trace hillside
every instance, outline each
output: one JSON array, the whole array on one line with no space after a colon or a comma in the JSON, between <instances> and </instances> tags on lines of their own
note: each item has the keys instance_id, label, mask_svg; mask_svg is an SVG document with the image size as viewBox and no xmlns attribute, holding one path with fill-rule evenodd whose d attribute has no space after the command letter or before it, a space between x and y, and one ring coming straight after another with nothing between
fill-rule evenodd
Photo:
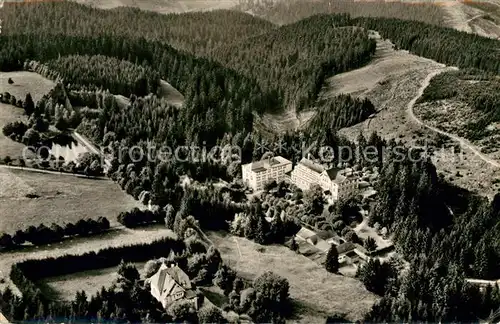
<instances>
[{"instance_id":1,"label":"hillside","mask_svg":"<svg viewBox=\"0 0 500 324\"><path fill-rule=\"evenodd\" d=\"M500 3L496 0L492 0L488 1L449 2L441 7L446 11L446 25L459 30L477 34L482 36L500 39Z\"/></svg>"},{"instance_id":2,"label":"hillside","mask_svg":"<svg viewBox=\"0 0 500 324\"><path fill-rule=\"evenodd\" d=\"M0 18L3 22L2 35L23 34L32 33L35 27L37 33L54 35L61 34L74 36L99 35L108 35L117 37L138 38L166 42L176 48L196 54L206 54L222 44L229 44L239 41L243 38L263 33L274 28L273 24L259 18L237 11L220 10L209 12L196 12L192 13L163 15L152 12L142 11L135 8L118 8L114 10L102 10L71 2L45 2L25 4L14 4L6 5L0 13Z\"/></svg>"},{"instance_id":3,"label":"hillside","mask_svg":"<svg viewBox=\"0 0 500 324\"><path fill-rule=\"evenodd\" d=\"M476 70L468 70L466 71L455 71L442 74L433 78L429 85L424 92L420 102L416 109L417 115L427 122L441 129L473 141L486 153L495 153L499 151L498 139L500 135L500 80L497 75L486 74Z\"/></svg>"},{"instance_id":4,"label":"hillside","mask_svg":"<svg viewBox=\"0 0 500 324\"><path fill-rule=\"evenodd\" d=\"M349 17L345 15L318 15L258 36L249 38L238 43L221 47L214 52L213 58L224 65L233 69L257 81L263 89L275 93L282 102L284 108L301 110L306 109L316 102L317 95L326 77L359 67L369 60L375 49L375 42L368 37L368 33L364 29L349 27L342 27L349 24Z\"/></svg>"},{"instance_id":5,"label":"hillside","mask_svg":"<svg viewBox=\"0 0 500 324\"><path fill-rule=\"evenodd\" d=\"M382 137L389 140L401 140L411 145L432 147L440 151L432 158L439 172L443 174L448 181L467 189L492 197L498 189L499 170L478 157L475 153L465 147L461 148L457 142L430 130L412 120L408 114L408 106L421 89L425 95L430 89L425 91L421 87L425 80L433 82L429 76L447 69L443 66L434 61L411 54L403 50L396 50L391 42L381 39L378 34L374 34L377 44L377 50L372 61L364 67L328 78L319 98L334 98L340 94L349 94L357 98L367 98L372 102L377 110L376 114L371 118L351 127L342 129L340 133L352 140L356 140L360 133L365 134L376 132ZM438 120L452 122L449 114L444 110L444 106L433 103L416 105L415 113L423 118L422 112L426 106L431 116L440 115ZM463 123L473 122L472 116L466 115L471 118L454 118ZM428 124L449 130L447 123L435 123ZM450 88L457 89L455 84L451 84ZM460 106L456 106L457 112L464 110L458 110Z\"/></svg>"},{"instance_id":6,"label":"hillside","mask_svg":"<svg viewBox=\"0 0 500 324\"><path fill-rule=\"evenodd\" d=\"M422 3L414 4L402 1L370 1L338 0L334 1L328 0L242 0L237 8L243 11L250 12L255 15L266 19L280 25L292 23L316 14L334 14L345 13L357 17L361 16L366 17L380 17L422 21L423 22L441 26L446 12L439 6L429 3L426 4Z\"/></svg>"},{"instance_id":7,"label":"hillside","mask_svg":"<svg viewBox=\"0 0 500 324\"><path fill-rule=\"evenodd\" d=\"M235 6L239 2L236 0L177 0L173 1L169 0L75 0L76 2L102 9L111 9L123 6L135 7L144 10L152 11L164 14L173 13L181 13L193 11L200 11L220 9L229 9Z\"/></svg>"}]
</instances>

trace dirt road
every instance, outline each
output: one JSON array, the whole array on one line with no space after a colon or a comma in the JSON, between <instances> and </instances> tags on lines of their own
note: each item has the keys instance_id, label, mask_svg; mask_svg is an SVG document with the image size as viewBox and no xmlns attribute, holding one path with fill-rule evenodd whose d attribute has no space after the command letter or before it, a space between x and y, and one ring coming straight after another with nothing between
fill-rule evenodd
<instances>
[{"instance_id":1,"label":"dirt road","mask_svg":"<svg viewBox=\"0 0 500 324\"><path fill-rule=\"evenodd\" d=\"M458 70L455 68L446 68L429 73L427 77L423 80L422 84L417 93L415 97L408 103L407 110L408 115L410 119L419 124L434 132L444 135L459 143L462 147L466 147L474 153L474 154L487 163L497 168L500 168L500 164L496 161L481 153L480 150L467 140L453 134L446 132L434 127L430 126L426 124L421 120L417 118L415 114L413 109L417 100L421 97L424 91L429 85L430 82L433 77L441 73L452 70Z\"/></svg>"},{"instance_id":2,"label":"dirt road","mask_svg":"<svg viewBox=\"0 0 500 324\"><path fill-rule=\"evenodd\" d=\"M49 170L39 169L27 167L14 166L4 165L0 165L0 168L4 169L17 170L21 170L25 171L41 173L57 175L70 176L89 179L95 179L104 180L108 181L109 179L105 177L90 177L90 178L82 174L65 172L53 171Z\"/></svg>"}]
</instances>

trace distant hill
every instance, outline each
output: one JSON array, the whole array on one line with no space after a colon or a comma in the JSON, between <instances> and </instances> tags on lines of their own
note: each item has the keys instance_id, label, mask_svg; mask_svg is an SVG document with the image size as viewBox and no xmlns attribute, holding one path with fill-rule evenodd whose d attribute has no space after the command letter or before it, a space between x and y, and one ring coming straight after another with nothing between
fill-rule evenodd
<instances>
[{"instance_id":1,"label":"distant hill","mask_svg":"<svg viewBox=\"0 0 500 324\"><path fill-rule=\"evenodd\" d=\"M74 36L99 35L123 36L129 38L144 38L150 40L166 42L174 47L194 54L201 55L207 54L214 48L223 44L230 44L243 38L261 34L275 28L273 24L265 20L237 11L219 10L208 12L198 12L182 14L161 15L157 13L138 10L137 8L119 8L112 10L102 10L67 1L7 5L0 13L0 17L3 21L3 34L21 34L32 33L35 27L37 33L54 34L62 34Z\"/></svg>"},{"instance_id":2,"label":"distant hill","mask_svg":"<svg viewBox=\"0 0 500 324\"><path fill-rule=\"evenodd\" d=\"M294 108L300 110L308 108L314 103L326 77L359 67L368 61L375 50L375 41L369 38L367 30L349 26L350 20L347 15L318 15L258 36L248 38L239 42L220 47L213 53L212 58L226 66L256 80L262 88L276 95L282 102L283 107Z\"/></svg>"},{"instance_id":3,"label":"distant hill","mask_svg":"<svg viewBox=\"0 0 500 324\"><path fill-rule=\"evenodd\" d=\"M442 8L429 2L424 4L423 1L415 4L409 1L384 1L328 0L240 0L239 10L250 12L258 16L269 20L277 24L285 24L292 23L316 14L335 13L347 13L354 17L365 16L393 18L415 20L437 25L443 25L445 12Z\"/></svg>"}]
</instances>

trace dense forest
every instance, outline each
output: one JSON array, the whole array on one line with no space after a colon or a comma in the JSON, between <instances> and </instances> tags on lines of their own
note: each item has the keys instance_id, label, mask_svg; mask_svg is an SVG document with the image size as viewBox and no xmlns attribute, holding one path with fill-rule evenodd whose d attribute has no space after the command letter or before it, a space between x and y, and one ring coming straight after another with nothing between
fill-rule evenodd
<instances>
[{"instance_id":1,"label":"dense forest","mask_svg":"<svg viewBox=\"0 0 500 324\"><path fill-rule=\"evenodd\" d=\"M63 79L65 84L71 84L70 89L74 89L85 88L90 90L98 88L109 90L111 93L124 95L128 97L133 94L140 96L145 96L151 93L156 93L160 79L157 72L147 65L143 66L135 64L131 62L101 55L92 56L84 55L70 55L51 60L45 63L48 70L59 74Z\"/></svg>"},{"instance_id":2,"label":"dense forest","mask_svg":"<svg viewBox=\"0 0 500 324\"><path fill-rule=\"evenodd\" d=\"M382 171L382 178L377 189L380 194L370 220L372 224L377 223L388 228L389 232L393 234L397 249L410 264L410 270L391 286L386 287L384 297L368 316L368 321L417 321L421 320L436 321L474 321L478 318L487 318L500 304L500 294L497 287L480 292L477 286L473 286L465 282L464 278L498 279L500 275L498 265L500 261L500 242L498 234L500 230L500 195L496 196L492 202L446 183L437 174L434 166L424 159L419 162L397 161L389 158Z\"/></svg>"},{"instance_id":3,"label":"dense forest","mask_svg":"<svg viewBox=\"0 0 500 324\"><path fill-rule=\"evenodd\" d=\"M365 120L377 110L367 98L361 100L353 98L348 95L341 95L336 97L326 100L320 104L315 115L309 123L308 127L313 130L330 129L334 129L338 130L342 128L354 125Z\"/></svg>"},{"instance_id":4,"label":"dense forest","mask_svg":"<svg viewBox=\"0 0 500 324\"><path fill-rule=\"evenodd\" d=\"M442 8L433 4L420 2L415 4L411 2L381 1L321 0L310 1L296 0L281 1L265 0L241 0L238 9L245 11L249 10L258 16L269 20L277 24L289 24L316 14L335 13L333 14L346 13L356 17L376 17L395 18L409 20L415 20L440 26L444 25L444 19L445 13Z\"/></svg>"},{"instance_id":5,"label":"dense forest","mask_svg":"<svg viewBox=\"0 0 500 324\"><path fill-rule=\"evenodd\" d=\"M458 135L474 140L478 140L488 135L492 135L492 130L486 127L493 123L500 122L500 80L497 75L477 70L461 70L459 71L453 71L440 74L433 78L421 97L420 102L424 102L447 99L460 101L465 103L474 111L480 113L480 118L467 121L466 127L457 128Z\"/></svg>"},{"instance_id":6,"label":"dense forest","mask_svg":"<svg viewBox=\"0 0 500 324\"><path fill-rule=\"evenodd\" d=\"M350 17L346 15L318 15L293 24L282 27L277 30L258 36L249 38L238 43L220 47L213 53L213 58L228 67L232 68L253 79L257 80L263 89L269 92L275 91L285 107L293 107L300 110L313 105L326 77L360 67L370 59L375 50L375 41L369 38L367 33L364 29L347 27L337 28L337 26L349 26Z\"/></svg>"},{"instance_id":7,"label":"dense forest","mask_svg":"<svg viewBox=\"0 0 500 324\"><path fill-rule=\"evenodd\" d=\"M31 4L7 3L0 12L0 18L3 22L2 35L37 33L45 35L54 35L63 34L73 36L95 36L106 35L129 38L144 38L150 40L165 42L176 48L198 55L207 55L215 48L222 44L234 43L243 38L263 33L275 28L273 24L267 21L242 12L222 10L167 15L125 7L108 10L97 9L70 1L45 1Z\"/></svg>"},{"instance_id":8,"label":"dense forest","mask_svg":"<svg viewBox=\"0 0 500 324\"><path fill-rule=\"evenodd\" d=\"M93 38L89 37L49 36L32 34L13 36L0 36L0 70L14 70L21 69L24 61L32 59L43 62L55 58L59 55L81 54L96 55L100 54L121 59L127 59L132 62L145 62L156 69L161 77L167 80L184 94L185 100L183 113L195 117L185 120L194 125L190 128L198 128L205 129L204 124L214 128L214 123L201 120L212 116L222 126L217 128L218 133L239 129L245 129L250 130L252 126L252 111L261 112L273 109L276 105L276 99L264 93L256 83L242 76L235 72L205 59L197 59L187 54L183 54L161 43L154 43L143 40L130 40L107 36ZM232 112L227 115L226 111Z\"/></svg>"}]
</instances>

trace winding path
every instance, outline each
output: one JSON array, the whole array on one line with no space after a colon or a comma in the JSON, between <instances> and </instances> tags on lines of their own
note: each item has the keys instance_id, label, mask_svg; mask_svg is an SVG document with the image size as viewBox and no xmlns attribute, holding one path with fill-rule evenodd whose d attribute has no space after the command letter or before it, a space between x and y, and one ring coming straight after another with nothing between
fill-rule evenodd
<instances>
[{"instance_id":1,"label":"winding path","mask_svg":"<svg viewBox=\"0 0 500 324\"><path fill-rule=\"evenodd\" d=\"M431 72L423 81L421 86L418 92L414 98L408 103L407 110L408 115L410 119L419 124L437 133L441 134L450 138L459 143L462 147L466 147L471 150L474 154L487 163L493 166L493 167L500 168L500 163L490 158L484 154L480 152L480 150L467 140L450 133L441 130L435 127L425 124L422 120L418 119L414 113L414 107L416 102L422 95L424 91L429 85L430 82L433 77L441 73L452 70L456 70L458 69L453 67L439 70Z\"/></svg>"}]
</instances>

